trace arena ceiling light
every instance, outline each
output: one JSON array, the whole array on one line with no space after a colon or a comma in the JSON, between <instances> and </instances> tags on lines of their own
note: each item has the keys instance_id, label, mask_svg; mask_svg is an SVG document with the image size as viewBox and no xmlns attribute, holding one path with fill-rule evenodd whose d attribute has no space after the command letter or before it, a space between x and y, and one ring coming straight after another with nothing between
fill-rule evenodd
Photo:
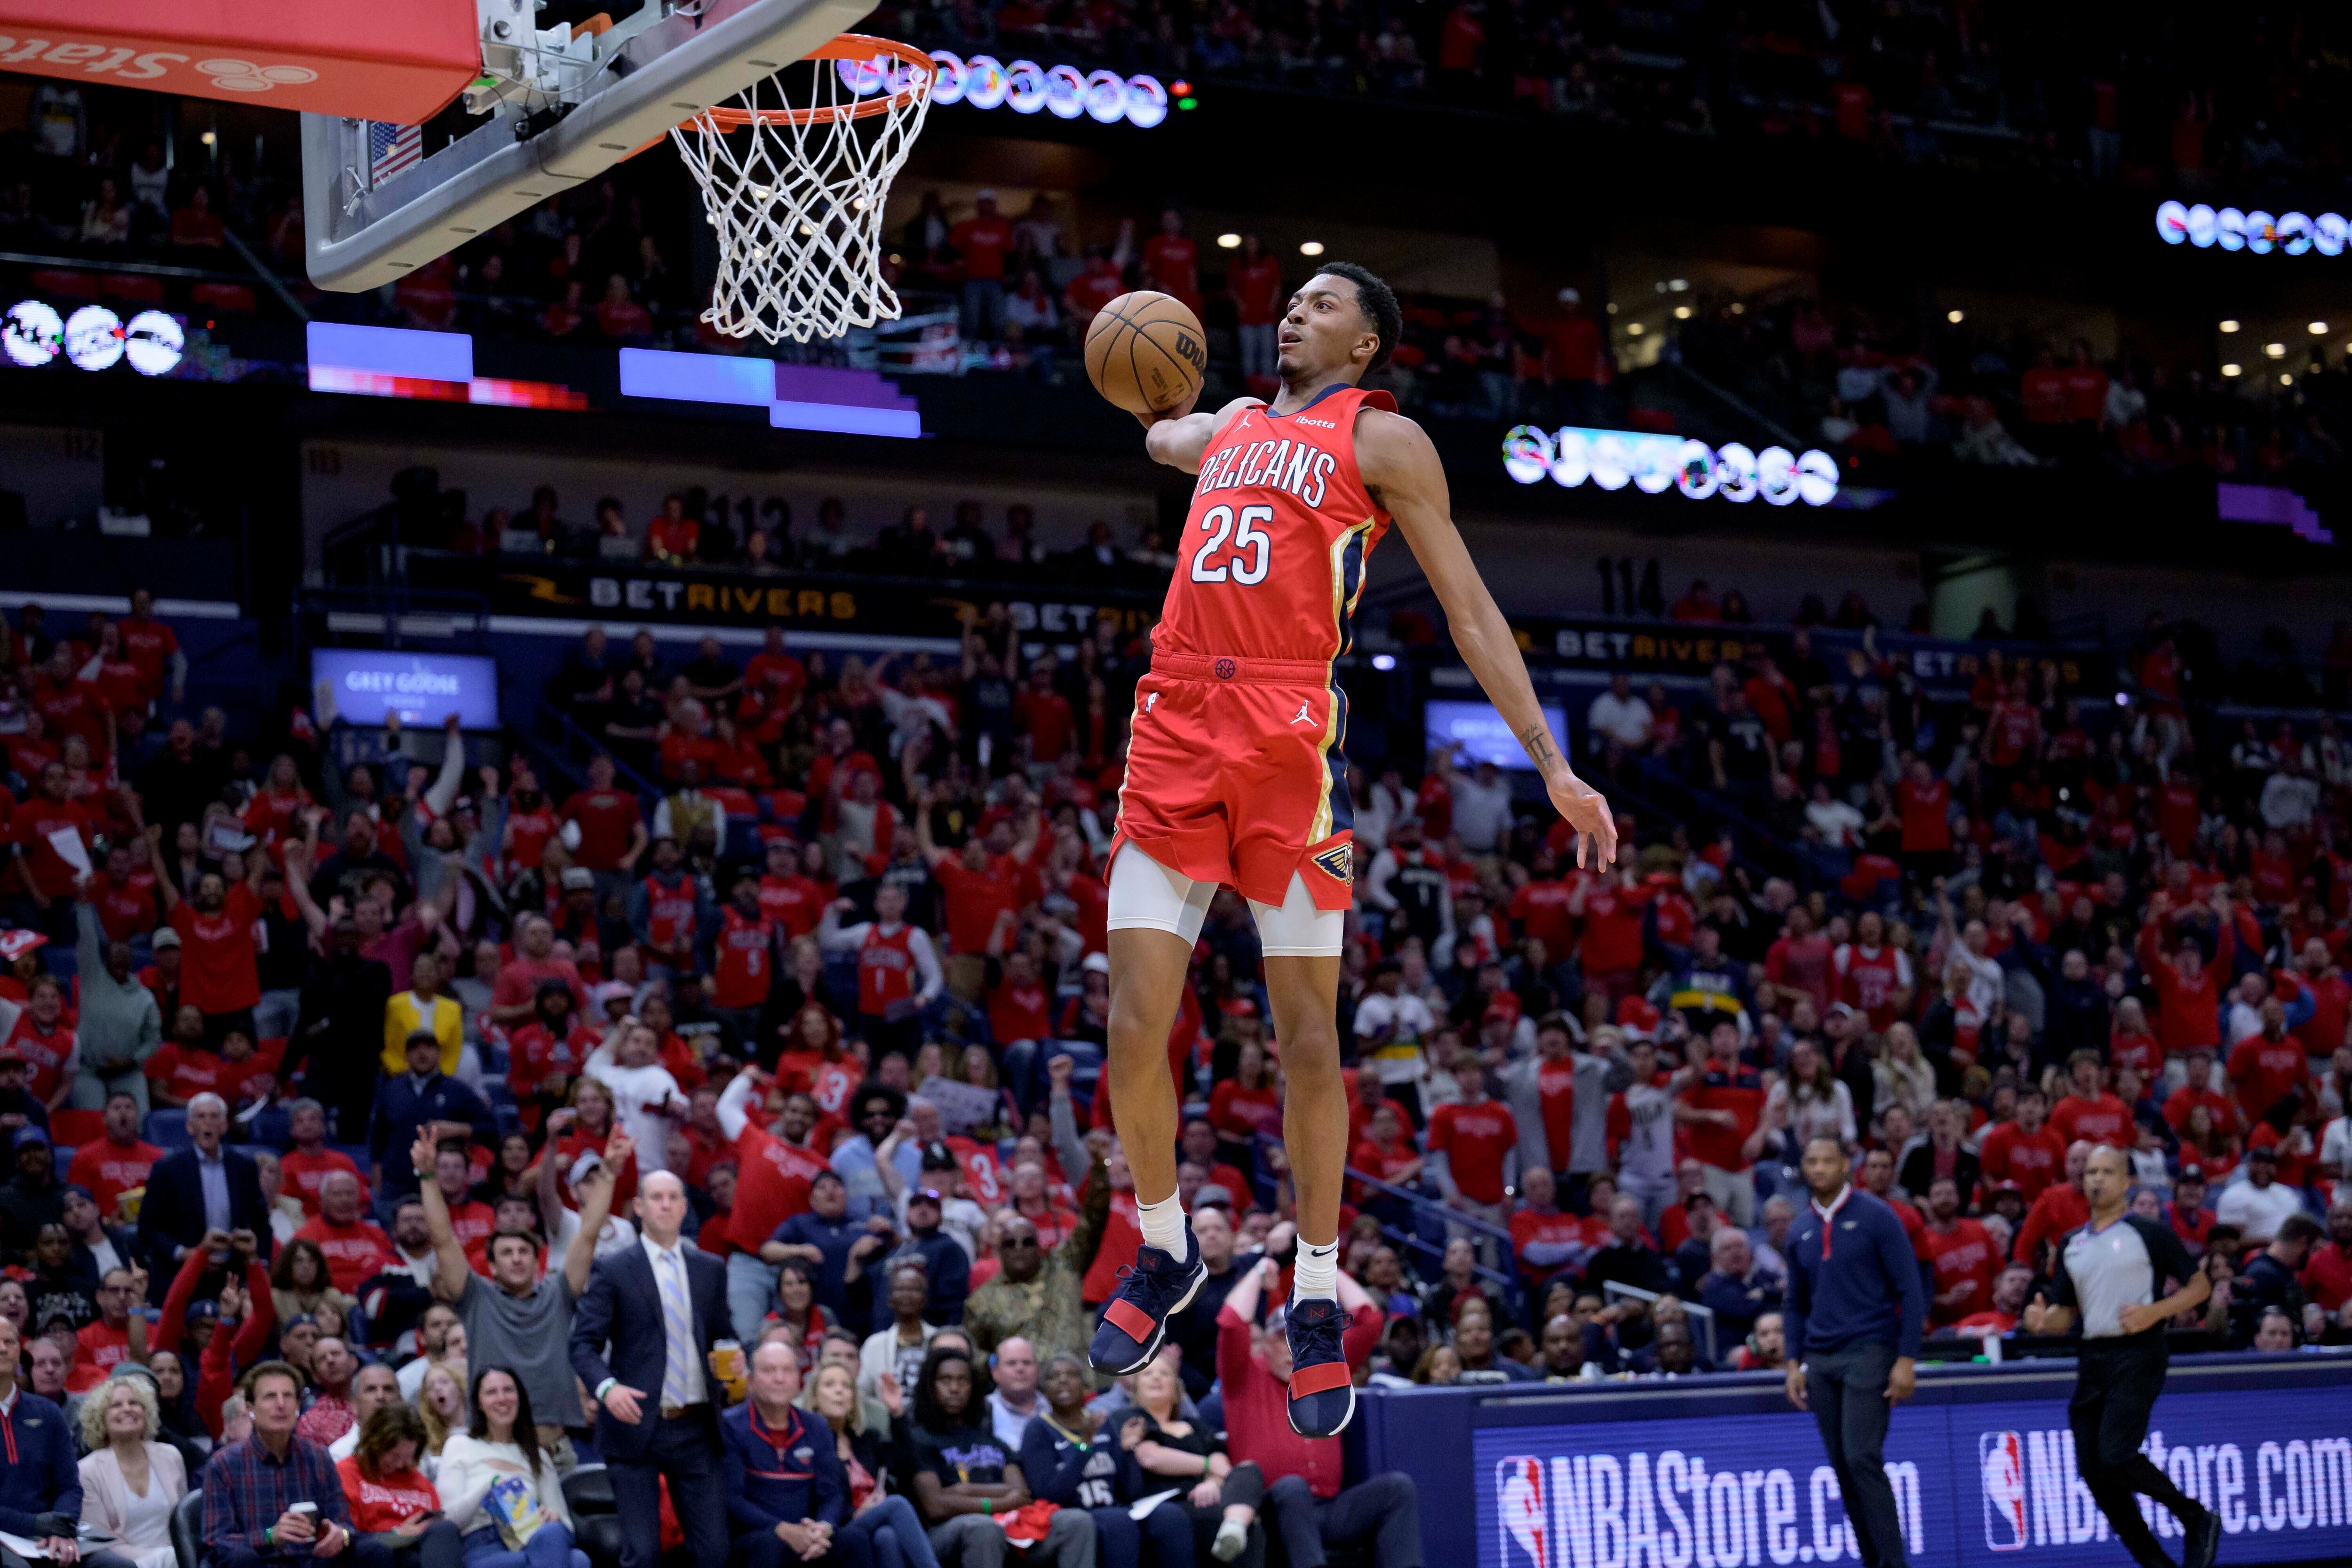
<instances>
[{"instance_id":1,"label":"arena ceiling light","mask_svg":"<svg viewBox=\"0 0 2352 1568\"><path fill-rule=\"evenodd\" d=\"M1740 504L1760 497L1770 506L1827 506L1837 495L1839 472L1835 458L1816 448L1796 456L1778 446L1757 452L1736 441L1715 449L1696 439L1666 435L1576 427L1549 430L1521 425L1506 433L1503 443L1504 464L1510 478L1526 486L1548 478L1564 489L1590 483L1612 491L1631 485L1646 494L1661 494L1671 487L1691 500L1718 498Z\"/></svg>"},{"instance_id":2,"label":"arena ceiling light","mask_svg":"<svg viewBox=\"0 0 2352 1568\"><path fill-rule=\"evenodd\" d=\"M2284 343L2274 342L2264 345L2263 352L2266 356L2274 359L2283 358L2286 351Z\"/></svg>"},{"instance_id":3,"label":"arena ceiling light","mask_svg":"<svg viewBox=\"0 0 2352 1568\"><path fill-rule=\"evenodd\" d=\"M2219 330L2221 333L2230 334L2238 332L2241 329L2241 322L2234 319L2224 319L2219 324Z\"/></svg>"},{"instance_id":4,"label":"arena ceiling light","mask_svg":"<svg viewBox=\"0 0 2352 1568\"><path fill-rule=\"evenodd\" d=\"M1024 115L1044 111L1066 121L1085 116L1106 125L1124 121L1144 130L1155 127L1166 120L1171 93L1157 78L1141 74L1124 78L1110 70L1085 71L1065 63L1045 68L1031 60L1018 58L1007 64L983 54L965 58L945 50L933 50L930 55L937 67L930 95L933 105L961 103L983 110L1004 107Z\"/></svg>"},{"instance_id":5,"label":"arena ceiling light","mask_svg":"<svg viewBox=\"0 0 2352 1568\"><path fill-rule=\"evenodd\" d=\"M2239 363L2231 363L2221 365L2221 374L2226 378L2236 378L2242 374L2242 368Z\"/></svg>"},{"instance_id":6,"label":"arena ceiling light","mask_svg":"<svg viewBox=\"0 0 2352 1568\"><path fill-rule=\"evenodd\" d=\"M2330 258L2343 254L2352 237L2352 227L2340 214L2326 211L2315 217L2295 211L2275 216L2259 209L2215 208L2202 203L2188 206L2174 199L2161 203L2156 212L2156 228L2163 243L2262 255L2274 252L2292 256L2315 251Z\"/></svg>"},{"instance_id":7,"label":"arena ceiling light","mask_svg":"<svg viewBox=\"0 0 2352 1568\"><path fill-rule=\"evenodd\" d=\"M1965 312L1961 310L1954 309L1948 311L1947 316L1948 322L1954 325L1959 324L1965 321Z\"/></svg>"},{"instance_id":8,"label":"arena ceiling light","mask_svg":"<svg viewBox=\"0 0 2352 1568\"><path fill-rule=\"evenodd\" d=\"M2307 324L2307 331L2314 336L2326 336L2330 330L2328 323L2323 321L2313 321Z\"/></svg>"},{"instance_id":9,"label":"arena ceiling light","mask_svg":"<svg viewBox=\"0 0 2352 1568\"><path fill-rule=\"evenodd\" d=\"M1319 257L1324 254L1326 248L1323 243L1318 240L1307 240L1298 247L1300 255L1311 258Z\"/></svg>"},{"instance_id":10,"label":"arena ceiling light","mask_svg":"<svg viewBox=\"0 0 2352 1568\"><path fill-rule=\"evenodd\" d=\"M1675 308L1674 314L1677 320L1689 320L1692 314L1691 307L1685 305L1681 305Z\"/></svg>"},{"instance_id":11,"label":"arena ceiling light","mask_svg":"<svg viewBox=\"0 0 2352 1568\"><path fill-rule=\"evenodd\" d=\"M1229 232L1218 235L1216 241L1219 247L1225 249L1236 249L1242 245L1242 237L1236 233Z\"/></svg>"}]
</instances>

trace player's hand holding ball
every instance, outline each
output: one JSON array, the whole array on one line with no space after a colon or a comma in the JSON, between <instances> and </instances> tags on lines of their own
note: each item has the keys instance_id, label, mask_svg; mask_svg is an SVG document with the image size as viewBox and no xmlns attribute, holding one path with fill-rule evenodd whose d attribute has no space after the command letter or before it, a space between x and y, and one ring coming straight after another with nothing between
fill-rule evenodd
<instances>
[{"instance_id":1,"label":"player's hand holding ball","mask_svg":"<svg viewBox=\"0 0 2352 1568\"><path fill-rule=\"evenodd\" d=\"M1084 362L1091 383L1107 400L1135 415L1145 426L1190 414L1202 390L1206 370L1205 333L1192 311L1174 297L1152 290L1135 290L1110 300L1091 319L1084 344Z\"/></svg>"}]
</instances>

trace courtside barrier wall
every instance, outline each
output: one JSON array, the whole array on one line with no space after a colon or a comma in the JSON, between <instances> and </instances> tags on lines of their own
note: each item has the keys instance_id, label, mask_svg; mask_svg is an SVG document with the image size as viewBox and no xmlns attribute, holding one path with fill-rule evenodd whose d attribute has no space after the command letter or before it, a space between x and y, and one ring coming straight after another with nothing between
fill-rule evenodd
<instances>
[{"instance_id":1,"label":"courtside barrier wall","mask_svg":"<svg viewBox=\"0 0 2352 1568\"><path fill-rule=\"evenodd\" d=\"M1855 1543L1811 1417L1788 1405L1779 1375L1752 1373L1639 1383L1367 1391L1350 1446L1351 1476L1402 1469L1417 1480L1427 1568L1733 1568L1858 1563ZM2071 1361L1922 1369L1917 1396L1895 1413L1885 1455L1914 1568L2104 1568L2130 1563L2076 1472L2065 1405L2074 1384ZM2352 1355L2180 1356L2152 1422L2147 1450L2182 1489L2221 1514L2224 1563L2352 1563ZM2158 1537L2177 1557L2181 1542L2169 1513L2153 1509Z\"/></svg>"}]
</instances>

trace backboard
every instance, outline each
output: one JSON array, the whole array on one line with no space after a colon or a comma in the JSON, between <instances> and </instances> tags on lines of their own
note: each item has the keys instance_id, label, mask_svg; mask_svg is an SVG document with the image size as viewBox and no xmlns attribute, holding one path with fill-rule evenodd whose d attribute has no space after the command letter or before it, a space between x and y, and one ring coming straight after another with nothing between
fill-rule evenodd
<instances>
[{"instance_id":1,"label":"backboard","mask_svg":"<svg viewBox=\"0 0 2352 1568\"><path fill-rule=\"evenodd\" d=\"M303 114L304 194L309 276L321 289L356 292L391 282L546 198L584 182L665 135L672 127L768 77L858 22L873 0L706 0L689 7L656 0L617 26L537 29L531 0L478 0L486 72L464 91L468 107L482 110L468 132L421 160L400 146L397 128L316 112Z\"/></svg>"}]
</instances>

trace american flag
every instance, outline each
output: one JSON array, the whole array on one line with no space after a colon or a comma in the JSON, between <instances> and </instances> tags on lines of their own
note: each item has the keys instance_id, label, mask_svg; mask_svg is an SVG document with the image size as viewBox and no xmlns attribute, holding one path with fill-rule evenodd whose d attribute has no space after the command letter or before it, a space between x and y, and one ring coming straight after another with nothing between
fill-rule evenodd
<instances>
[{"instance_id":1,"label":"american flag","mask_svg":"<svg viewBox=\"0 0 2352 1568\"><path fill-rule=\"evenodd\" d=\"M370 121L368 126L371 164L370 184L376 184L420 162L422 156L421 128Z\"/></svg>"}]
</instances>

